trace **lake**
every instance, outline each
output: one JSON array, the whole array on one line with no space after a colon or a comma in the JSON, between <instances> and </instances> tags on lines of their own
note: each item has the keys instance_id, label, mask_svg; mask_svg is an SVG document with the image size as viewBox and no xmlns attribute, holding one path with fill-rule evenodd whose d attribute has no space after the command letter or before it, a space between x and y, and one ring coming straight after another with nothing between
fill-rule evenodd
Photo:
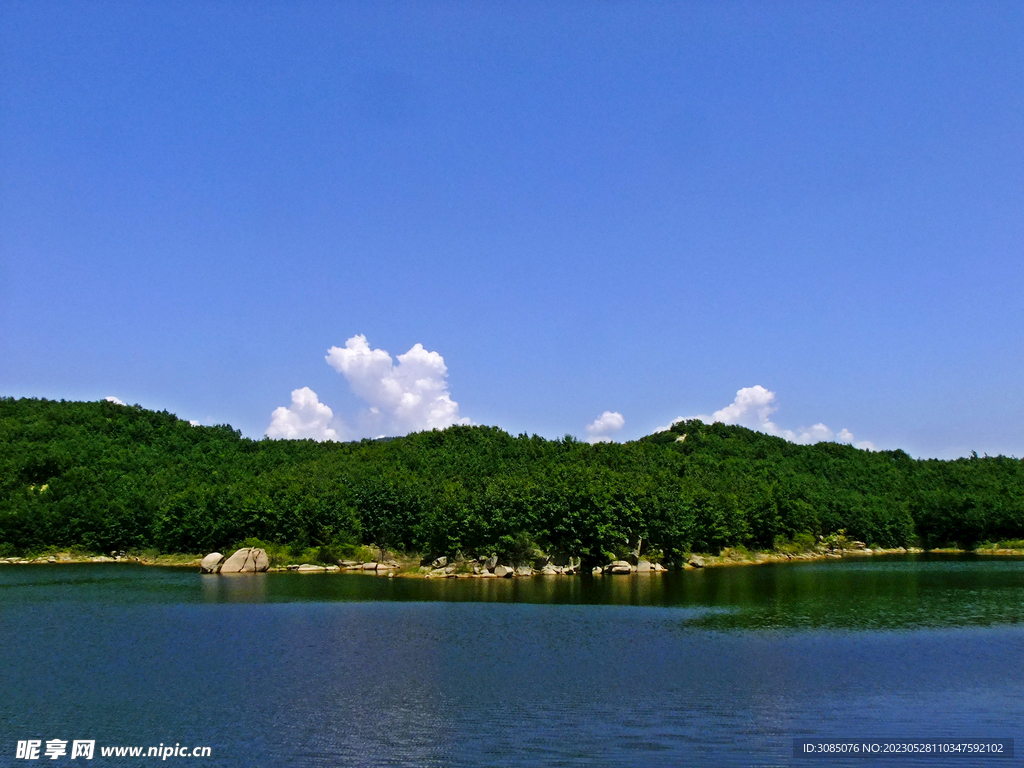
<instances>
[{"instance_id":1,"label":"lake","mask_svg":"<svg viewBox=\"0 0 1024 768\"><path fill-rule=\"evenodd\" d=\"M907 764L904 760L793 758L794 738L1017 738L1017 759L982 759L951 756L909 760L919 765L1022 765L1024 739L1024 558L895 556L709 569L632 577L539 577L515 580L392 579L354 574L202 576L189 570L110 564L0 567L0 765L80 765L68 755L33 762L15 759L18 740L94 740L96 765L325 766L723 766ZM174 746L209 746L210 757L102 757L101 745Z\"/></svg>"}]
</instances>

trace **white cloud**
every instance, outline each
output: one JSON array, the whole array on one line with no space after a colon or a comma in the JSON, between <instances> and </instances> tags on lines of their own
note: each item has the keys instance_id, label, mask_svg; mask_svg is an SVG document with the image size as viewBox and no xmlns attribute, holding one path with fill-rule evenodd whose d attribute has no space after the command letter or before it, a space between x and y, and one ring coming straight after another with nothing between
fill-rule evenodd
<instances>
[{"instance_id":1,"label":"white cloud","mask_svg":"<svg viewBox=\"0 0 1024 768\"><path fill-rule=\"evenodd\" d=\"M586 430L588 434L588 442L592 443L605 442L610 442L611 438L608 433L620 430L624 426L625 420L621 413L615 412L605 411L593 422L587 425Z\"/></svg>"},{"instance_id":2,"label":"white cloud","mask_svg":"<svg viewBox=\"0 0 1024 768\"><path fill-rule=\"evenodd\" d=\"M458 403L450 398L447 381L447 368L441 355L427 350L418 342L408 352L398 355L396 365L387 351L371 348L365 336L360 334L348 339L344 348L331 346L325 359L332 367L346 378L354 394L369 406L360 416L360 432L364 434L402 434L469 423L468 419L460 417Z\"/></svg>"},{"instance_id":3,"label":"white cloud","mask_svg":"<svg viewBox=\"0 0 1024 768\"><path fill-rule=\"evenodd\" d=\"M126 406L127 404L115 396L109 396L104 399L107 401L119 405Z\"/></svg>"},{"instance_id":4,"label":"white cloud","mask_svg":"<svg viewBox=\"0 0 1024 768\"><path fill-rule=\"evenodd\" d=\"M273 411L270 425L265 433L272 439L305 439L309 438L320 441L340 440L338 432L334 427L335 420L332 410L326 405L320 402L316 393L306 386L291 392L291 408L279 407Z\"/></svg>"},{"instance_id":5,"label":"white cloud","mask_svg":"<svg viewBox=\"0 0 1024 768\"><path fill-rule=\"evenodd\" d=\"M200 426L200 422L197 420L191 419L190 418L189 423L191 426L196 427Z\"/></svg>"},{"instance_id":6,"label":"white cloud","mask_svg":"<svg viewBox=\"0 0 1024 768\"><path fill-rule=\"evenodd\" d=\"M809 427L802 427L795 431L781 428L770 419L778 409L776 393L758 385L739 389L733 402L709 415L700 415L693 417L708 423L718 422L743 426L767 434L781 437L791 442L802 444L810 444L834 440L838 442L849 443L860 449L877 450L873 443L866 441L855 442L853 434L845 428L836 433L823 423L817 423ZM682 417L673 421L673 424L686 419ZM655 431L665 431L666 426Z\"/></svg>"}]
</instances>

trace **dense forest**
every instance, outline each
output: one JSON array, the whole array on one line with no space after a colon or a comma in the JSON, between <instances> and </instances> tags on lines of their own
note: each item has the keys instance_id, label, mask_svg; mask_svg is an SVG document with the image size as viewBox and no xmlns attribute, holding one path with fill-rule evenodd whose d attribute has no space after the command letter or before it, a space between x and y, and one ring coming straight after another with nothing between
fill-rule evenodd
<instances>
[{"instance_id":1,"label":"dense forest","mask_svg":"<svg viewBox=\"0 0 1024 768\"><path fill-rule=\"evenodd\" d=\"M797 538L838 533L881 547L958 545L969 548L980 542L1024 538L1024 460L977 456L953 461L915 460L902 451L869 452L833 442L802 446L736 426L689 421L634 442L590 445L567 436L559 441L524 435L514 437L494 427L456 427L387 440L342 443L246 439L228 426L192 426L170 414L104 402L74 402L2 398L0 402L0 555L67 547L99 551L156 548L165 552L207 552L254 538L282 545L340 551L360 543L423 555L496 553L513 560L536 548L580 556L590 561L621 555L639 544L671 560L691 551L715 553L730 545L763 550Z\"/></svg>"}]
</instances>

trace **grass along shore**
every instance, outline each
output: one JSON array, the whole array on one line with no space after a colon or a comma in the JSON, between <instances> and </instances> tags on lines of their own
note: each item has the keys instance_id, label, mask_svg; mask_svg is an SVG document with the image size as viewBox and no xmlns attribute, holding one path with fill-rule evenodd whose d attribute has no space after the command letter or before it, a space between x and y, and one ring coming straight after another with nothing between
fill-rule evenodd
<instances>
[{"instance_id":1,"label":"grass along shore","mask_svg":"<svg viewBox=\"0 0 1024 768\"><path fill-rule=\"evenodd\" d=\"M797 561L831 560L905 554L967 554L1003 556L1024 556L1024 540L985 542L972 550L949 547L928 549L916 548L870 548L859 542L823 541L812 547L798 548L791 545L769 550L751 551L742 546L725 548L718 554L692 553L681 562L664 562L665 571L649 571L655 573L681 569L688 570L704 567L721 567ZM302 573L384 573L404 577L428 577L441 575L418 555L387 551L382 558L380 551L367 547L357 547L344 558L326 559L318 552L309 550L289 556L284 548L272 547L270 572L294 571L299 566L316 566L304 569ZM187 553L163 553L151 550L98 553L80 549L51 549L44 551L0 558L0 565L29 565L107 563L135 563L140 565L199 569L203 554ZM471 578L480 575L473 573L472 561L457 557L448 562L455 567L443 575L449 578ZM385 561L396 565L379 571L364 569L364 564ZM242 546L259 546L259 542L246 541ZM579 571L590 573L590 568Z\"/></svg>"}]
</instances>

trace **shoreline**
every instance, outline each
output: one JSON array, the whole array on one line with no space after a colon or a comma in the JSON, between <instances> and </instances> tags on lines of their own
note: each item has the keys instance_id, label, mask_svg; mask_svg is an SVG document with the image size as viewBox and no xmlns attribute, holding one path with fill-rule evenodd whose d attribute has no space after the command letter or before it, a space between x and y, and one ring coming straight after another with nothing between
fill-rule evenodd
<instances>
[{"instance_id":1,"label":"shoreline","mask_svg":"<svg viewBox=\"0 0 1024 768\"><path fill-rule=\"evenodd\" d=\"M972 550L948 548L902 548L844 549L795 553L777 552L747 552L727 549L718 555L693 553L685 563L677 564L667 563L663 566L640 571L640 575L666 573L680 570L691 571L712 568L761 565L774 563L803 562L867 558L879 556L935 554L948 555L1013 556L1024 557L1024 549L998 548L980 548ZM420 561L403 558L396 566L367 567L375 564L362 562L339 565L310 564L274 565L266 571L275 573L330 574L355 573L406 578L497 578L493 572L462 572L457 570L442 574L434 572L431 568L419 565ZM199 569L203 556L187 554L160 555L154 558L124 554L110 556L73 553L69 551L61 551L31 558L12 557L0 558L0 565L50 565L116 563L163 567ZM556 575L632 575L638 574L635 562L629 574L619 571L612 574L610 565L605 567L604 572L576 571L569 573L547 573L531 568L531 573L516 573L514 577Z\"/></svg>"}]
</instances>

